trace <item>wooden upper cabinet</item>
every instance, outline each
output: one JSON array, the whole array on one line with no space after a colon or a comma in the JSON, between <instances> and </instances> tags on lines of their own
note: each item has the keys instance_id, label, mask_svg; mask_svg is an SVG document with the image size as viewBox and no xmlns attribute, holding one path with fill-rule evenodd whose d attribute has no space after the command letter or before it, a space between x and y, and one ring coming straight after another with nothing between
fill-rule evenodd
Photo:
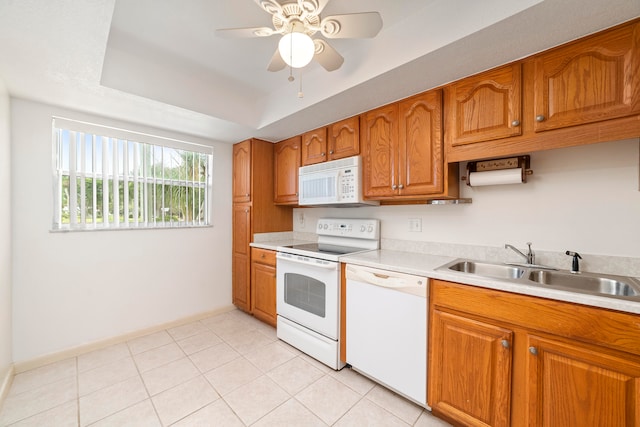
<instances>
[{"instance_id":1,"label":"wooden upper cabinet","mask_svg":"<svg viewBox=\"0 0 640 427\"><path fill-rule=\"evenodd\" d=\"M640 112L640 22L635 22L601 34L596 35L535 56L534 88L535 108L534 115L536 132L594 122L636 114Z\"/></svg>"},{"instance_id":2,"label":"wooden upper cabinet","mask_svg":"<svg viewBox=\"0 0 640 427\"><path fill-rule=\"evenodd\" d=\"M615 355L590 346L568 343L556 340L529 335L527 345L529 350L528 355L527 391L529 396L527 409L528 426L600 426L604 427L627 426L635 426L640 425L639 404L640 364L623 355Z\"/></svg>"},{"instance_id":3,"label":"wooden upper cabinet","mask_svg":"<svg viewBox=\"0 0 640 427\"><path fill-rule=\"evenodd\" d=\"M328 148L329 160L334 160L354 156L360 154L360 120L358 115L332 124L328 128Z\"/></svg>"},{"instance_id":4,"label":"wooden upper cabinet","mask_svg":"<svg viewBox=\"0 0 640 427\"><path fill-rule=\"evenodd\" d=\"M362 119L363 131L362 151L364 163L363 192L364 196L370 199L389 200L426 198L443 192L445 176L443 154L442 109L442 92L436 89L363 114Z\"/></svg>"},{"instance_id":5,"label":"wooden upper cabinet","mask_svg":"<svg viewBox=\"0 0 640 427\"><path fill-rule=\"evenodd\" d=\"M442 123L442 91L435 90L399 102L399 145L398 168L398 194L402 196L416 196L443 192L444 180L443 140Z\"/></svg>"},{"instance_id":6,"label":"wooden upper cabinet","mask_svg":"<svg viewBox=\"0 0 640 427\"><path fill-rule=\"evenodd\" d=\"M362 118L364 127L363 134L363 195L368 198L393 197L397 193L398 145L398 104L392 104L365 113Z\"/></svg>"},{"instance_id":7,"label":"wooden upper cabinet","mask_svg":"<svg viewBox=\"0 0 640 427\"><path fill-rule=\"evenodd\" d=\"M467 144L520 135L522 131L521 123L522 107L522 63L515 63L458 81L447 88L447 97L446 102L448 118L448 126L447 131L451 133L451 142L452 146Z\"/></svg>"},{"instance_id":8,"label":"wooden upper cabinet","mask_svg":"<svg viewBox=\"0 0 640 427\"><path fill-rule=\"evenodd\" d=\"M301 164L301 136L296 136L280 142L276 144L274 154L275 162L274 167L275 171L274 178L275 198L274 200L276 204L289 204L296 205L298 202L298 170Z\"/></svg>"},{"instance_id":9,"label":"wooden upper cabinet","mask_svg":"<svg viewBox=\"0 0 640 427\"><path fill-rule=\"evenodd\" d=\"M301 151L301 165L304 166L323 162L328 159L327 148L327 126L304 133L302 136Z\"/></svg>"},{"instance_id":10,"label":"wooden upper cabinet","mask_svg":"<svg viewBox=\"0 0 640 427\"><path fill-rule=\"evenodd\" d=\"M251 198L251 140L247 140L233 145L233 180L232 187L233 201L234 203L243 202L249 202Z\"/></svg>"}]
</instances>

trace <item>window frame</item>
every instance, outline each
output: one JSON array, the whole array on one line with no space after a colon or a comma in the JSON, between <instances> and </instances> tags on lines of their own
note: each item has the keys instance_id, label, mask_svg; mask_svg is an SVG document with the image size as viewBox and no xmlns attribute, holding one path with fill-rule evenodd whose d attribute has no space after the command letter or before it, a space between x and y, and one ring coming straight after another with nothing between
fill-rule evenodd
<instances>
[{"instance_id":1,"label":"window frame","mask_svg":"<svg viewBox=\"0 0 640 427\"><path fill-rule=\"evenodd\" d=\"M52 116L52 182L53 208L51 226L51 232L194 228L212 227L214 149L210 146L119 128L60 117ZM174 197L191 205L191 209L182 209L182 205L164 204L167 192L172 204ZM87 205L87 184L91 187L90 214ZM97 212L106 202L107 212L101 212L98 222ZM100 185L102 204L97 202L97 187ZM68 132L68 142L62 142L63 132ZM65 207L69 213L68 221L63 220ZM160 163L155 162L158 152L162 153ZM63 203L63 192L66 188L67 201ZM63 153L63 144L67 144L67 152ZM164 176L168 170L173 176ZM69 181L64 183L65 175ZM115 183L119 186L116 192Z\"/></svg>"}]
</instances>

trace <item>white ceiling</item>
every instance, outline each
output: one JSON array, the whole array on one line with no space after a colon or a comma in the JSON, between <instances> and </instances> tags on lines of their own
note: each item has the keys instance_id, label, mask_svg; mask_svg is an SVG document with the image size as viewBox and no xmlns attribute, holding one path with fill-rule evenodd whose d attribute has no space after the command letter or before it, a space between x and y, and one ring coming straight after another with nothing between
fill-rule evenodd
<instances>
[{"instance_id":1,"label":"white ceiling","mask_svg":"<svg viewBox=\"0 0 640 427\"><path fill-rule=\"evenodd\" d=\"M271 73L265 69L277 45L278 38L226 39L215 36L216 28L271 26L270 16L250 0L0 0L0 75L11 95L127 121L231 143L254 136L277 141L559 44L640 16L640 0L331 0L321 16L368 11L379 11L385 24L376 38L329 41L344 57L342 68L331 73L314 63L302 70L303 98L298 98L300 75L292 84L287 80L289 69Z\"/></svg>"}]
</instances>

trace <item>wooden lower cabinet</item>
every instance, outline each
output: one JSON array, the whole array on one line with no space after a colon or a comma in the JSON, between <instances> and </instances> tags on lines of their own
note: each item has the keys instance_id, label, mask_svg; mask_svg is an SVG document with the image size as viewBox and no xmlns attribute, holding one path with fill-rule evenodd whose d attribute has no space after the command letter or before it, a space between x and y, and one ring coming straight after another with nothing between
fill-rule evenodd
<instances>
[{"instance_id":1,"label":"wooden lower cabinet","mask_svg":"<svg viewBox=\"0 0 640 427\"><path fill-rule=\"evenodd\" d=\"M432 345L442 350L435 353L431 363L438 368L432 370L430 381L434 410L449 414L452 418L466 425L491 426L509 426L510 414L509 407L510 397L512 352L510 348L513 332L508 329L438 310L434 310L432 317Z\"/></svg>"},{"instance_id":2,"label":"wooden lower cabinet","mask_svg":"<svg viewBox=\"0 0 640 427\"><path fill-rule=\"evenodd\" d=\"M640 316L603 309L492 290L436 280L430 281L430 320L428 382L428 402L436 415L462 426L594 426L605 427L640 426Z\"/></svg>"},{"instance_id":3,"label":"wooden lower cabinet","mask_svg":"<svg viewBox=\"0 0 640 427\"><path fill-rule=\"evenodd\" d=\"M276 325L276 262L275 251L267 250L256 248L252 248L251 257L251 300L252 312L255 317L275 327Z\"/></svg>"},{"instance_id":4,"label":"wooden lower cabinet","mask_svg":"<svg viewBox=\"0 0 640 427\"><path fill-rule=\"evenodd\" d=\"M573 427L592 426L640 426L639 402L640 396L640 364L624 357L608 354L597 348L590 348L583 345L575 345L535 336L528 336L528 370L526 389L528 393L528 425Z\"/></svg>"}]
</instances>

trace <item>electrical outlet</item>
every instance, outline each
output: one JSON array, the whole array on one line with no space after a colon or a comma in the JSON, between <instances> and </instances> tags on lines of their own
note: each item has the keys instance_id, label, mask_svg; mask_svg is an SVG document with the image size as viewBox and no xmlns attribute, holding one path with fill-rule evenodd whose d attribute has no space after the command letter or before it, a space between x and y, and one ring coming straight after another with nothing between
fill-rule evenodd
<instances>
[{"instance_id":1,"label":"electrical outlet","mask_svg":"<svg viewBox=\"0 0 640 427\"><path fill-rule=\"evenodd\" d=\"M304 228L305 226L305 220L304 213L300 213L298 217L299 224L301 228Z\"/></svg>"},{"instance_id":2,"label":"electrical outlet","mask_svg":"<svg viewBox=\"0 0 640 427\"><path fill-rule=\"evenodd\" d=\"M421 232L422 230L422 223L421 218L411 218L413 219L409 219L408 225L409 227L409 231L412 232Z\"/></svg>"}]
</instances>

